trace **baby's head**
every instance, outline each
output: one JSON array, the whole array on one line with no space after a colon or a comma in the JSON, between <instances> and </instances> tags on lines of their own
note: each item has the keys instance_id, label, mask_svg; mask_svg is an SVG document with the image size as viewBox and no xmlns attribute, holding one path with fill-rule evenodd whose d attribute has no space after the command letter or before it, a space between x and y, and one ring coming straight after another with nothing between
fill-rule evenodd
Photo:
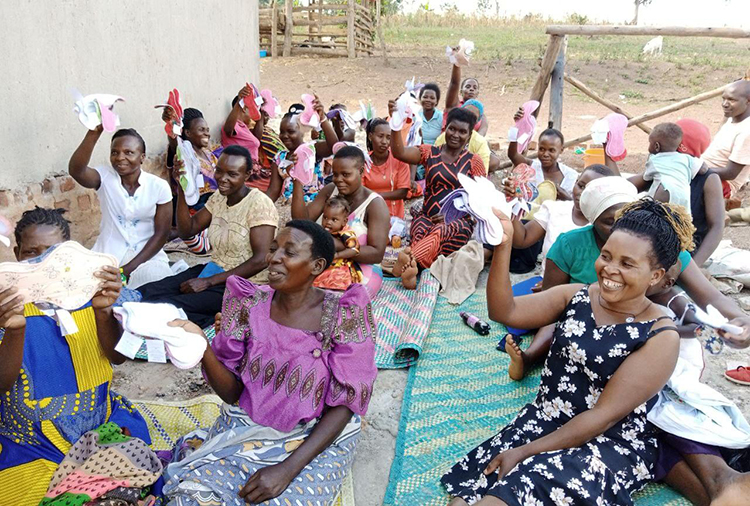
<instances>
[{"instance_id":1,"label":"baby's head","mask_svg":"<svg viewBox=\"0 0 750 506\"><path fill-rule=\"evenodd\" d=\"M669 152L677 152L683 137L683 132L679 125L672 123L662 123L655 126L649 137L649 153L653 154Z\"/></svg>"},{"instance_id":2,"label":"baby's head","mask_svg":"<svg viewBox=\"0 0 750 506\"><path fill-rule=\"evenodd\" d=\"M340 196L333 196L327 200L323 213L322 224L324 229L330 233L333 234L340 232L347 224L350 211L350 206L347 200Z\"/></svg>"},{"instance_id":3,"label":"baby's head","mask_svg":"<svg viewBox=\"0 0 750 506\"><path fill-rule=\"evenodd\" d=\"M648 289L646 295L649 297L661 295L670 291L675 285L681 273L682 265L680 260L678 258L677 262L668 269L661 281Z\"/></svg>"}]
</instances>

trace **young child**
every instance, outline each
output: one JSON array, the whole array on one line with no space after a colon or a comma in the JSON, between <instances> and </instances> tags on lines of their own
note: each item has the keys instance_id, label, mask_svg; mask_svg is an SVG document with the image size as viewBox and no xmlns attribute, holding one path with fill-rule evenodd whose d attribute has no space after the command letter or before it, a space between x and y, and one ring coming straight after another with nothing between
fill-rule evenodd
<instances>
[{"instance_id":1,"label":"young child","mask_svg":"<svg viewBox=\"0 0 750 506\"><path fill-rule=\"evenodd\" d=\"M367 145L372 161L372 166L362 174L363 185L379 194L386 200L391 216L403 219L405 214L404 200L407 196L411 186L411 173L409 165L394 158L390 150L390 143L391 131L387 121L380 118L375 118L368 122L366 131L367 139Z\"/></svg>"},{"instance_id":2,"label":"young child","mask_svg":"<svg viewBox=\"0 0 750 506\"><path fill-rule=\"evenodd\" d=\"M359 243L355 232L347 226L350 209L349 202L344 198L337 195L328 199L325 206L322 219L323 228L334 237L336 252L333 263L320 275L315 279L314 286L334 290L344 290L354 283L361 283L363 279L361 269L351 258L359 254Z\"/></svg>"},{"instance_id":3,"label":"young child","mask_svg":"<svg viewBox=\"0 0 750 506\"><path fill-rule=\"evenodd\" d=\"M441 91L438 85L434 83L428 83L419 91L419 97L422 108L420 112L422 119L422 138L424 144L433 145L438 136L442 133L443 121L443 112L438 107L441 95Z\"/></svg>"},{"instance_id":4,"label":"young child","mask_svg":"<svg viewBox=\"0 0 750 506\"><path fill-rule=\"evenodd\" d=\"M647 181L652 181L647 193L657 200L684 206L689 213L691 211L690 184L694 176L705 169L702 160L678 151L683 136L683 132L679 125L672 123L661 123L656 126L649 136L649 156L645 172L641 175L635 176L631 180L641 192L644 188Z\"/></svg>"},{"instance_id":5,"label":"young child","mask_svg":"<svg viewBox=\"0 0 750 506\"><path fill-rule=\"evenodd\" d=\"M578 172L562 163L557 162L564 149L564 137L561 132L553 128L548 128L541 133L538 139L537 158L532 160L518 152L518 143L514 141L509 143L507 153L514 166L524 163L535 169L536 173L536 184L546 180L554 182L558 190L558 200L571 200L573 188L578 177ZM514 188L507 184L503 188L506 194L514 196ZM523 116L523 108L519 108L514 117L515 122Z\"/></svg>"}]
</instances>

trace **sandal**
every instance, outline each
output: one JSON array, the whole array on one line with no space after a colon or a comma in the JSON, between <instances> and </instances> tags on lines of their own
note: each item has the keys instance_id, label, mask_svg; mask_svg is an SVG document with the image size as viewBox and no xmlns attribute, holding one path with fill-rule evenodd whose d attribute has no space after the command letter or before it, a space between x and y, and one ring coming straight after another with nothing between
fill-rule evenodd
<instances>
[{"instance_id":1,"label":"sandal","mask_svg":"<svg viewBox=\"0 0 750 506\"><path fill-rule=\"evenodd\" d=\"M725 371L724 376L730 381L737 384L746 386L750 385L750 369L744 366L740 366L735 369Z\"/></svg>"}]
</instances>

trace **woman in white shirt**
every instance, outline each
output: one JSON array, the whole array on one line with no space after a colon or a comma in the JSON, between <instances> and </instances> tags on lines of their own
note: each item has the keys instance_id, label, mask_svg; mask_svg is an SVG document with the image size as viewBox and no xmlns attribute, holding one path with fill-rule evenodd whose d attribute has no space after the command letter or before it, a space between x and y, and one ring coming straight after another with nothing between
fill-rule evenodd
<instances>
[{"instance_id":1,"label":"woman in white shirt","mask_svg":"<svg viewBox=\"0 0 750 506\"><path fill-rule=\"evenodd\" d=\"M144 139L133 129L120 129L112 137L110 149L110 166L88 167L92 153L104 129L100 126L93 130L89 130L69 161L69 172L73 179L85 188L96 190L100 203L102 213L99 236L93 248L94 251L111 254L117 258L130 288L137 288L146 283L162 279L172 274L169 265L167 256L162 249L168 237L172 217L171 192L167 181L142 170L141 166L145 159L146 151Z\"/></svg>"}]
</instances>

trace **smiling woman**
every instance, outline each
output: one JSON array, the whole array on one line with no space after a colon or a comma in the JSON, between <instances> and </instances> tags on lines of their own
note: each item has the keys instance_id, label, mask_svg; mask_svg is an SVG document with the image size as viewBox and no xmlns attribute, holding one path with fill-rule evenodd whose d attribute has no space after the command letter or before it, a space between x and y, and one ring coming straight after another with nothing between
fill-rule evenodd
<instances>
[{"instance_id":1,"label":"smiling woman","mask_svg":"<svg viewBox=\"0 0 750 506\"><path fill-rule=\"evenodd\" d=\"M111 254L117 258L130 288L137 288L146 283L162 279L171 274L166 253L161 250L168 237L172 214L171 203L172 197L167 182L156 176L142 171L141 165L146 158L146 147L143 138L133 129L121 129L113 135L110 148L110 166L88 167L93 150L103 131L101 125L94 130L89 130L69 161L69 174L83 187L96 190L101 204L102 215L99 236L93 248L94 251Z\"/></svg>"},{"instance_id":2,"label":"smiling woman","mask_svg":"<svg viewBox=\"0 0 750 506\"><path fill-rule=\"evenodd\" d=\"M204 373L210 385L226 403L212 429L188 434L177 445L178 450L203 439L201 447L187 456L179 455L166 469L165 494L171 506L197 506L203 504L261 504L276 498L273 504L331 504L351 466L361 426L360 416L366 414L377 372L374 361L374 338L377 332L366 288L354 283L344 293L323 291L312 284L333 260L335 250L331 236L319 225L307 220L293 220L279 232L268 254L269 286L259 286L237 276L229 277L224 297L220 330L202 359ZM183 321L185 329L199 334L201 330Z\"/></svg>"},{"instance_id":3,"label":"smiling woman","mask_svg":"<svg viewBox=\"0 0 750 506\"><path fill-rule=\"evenodd\" d=\"M490 317L507 325L522 328L535 328L557 322L549 358L542 373L542 382L535 401L524 407L515 419L498 434L467 454L441 480L453 498L452 506L529 504L542 505L576 504L581 506L600 504L633 505L631 495L649 482L658 458L656 430L647 420L645 415L673 371L679 351L679 337L668 316L645 296L648 290L660 283L679 255L693 241L689 218L682 209L650 200L630 204L612 230L596 266L598 283L590 285L564 285L536 294L514 298L508 273L513 227L509 219L499 213L505 236L501 245L496 247L486 289Z\"/></svg>"},{"instance_id":4,"label":"smiling woman","mask_svg":"<svg viewBox=\"0 0 750 506\"><path fill-rule=\"evenodd\" d=\"M193 237L205 231L212 246L212 260L209 271L206 265L197 265L177 275L143 286L140 290L146 302L167 302L184 309L190 320L202 327L210 325L220 308L226 280L230 275L238 275L259 283L265 282L267 261L266 256L278 224L278 213L272 201L260 190L247 188L245 184L252 166L252 158L246 149L237 145L226 147L216 165L215 178L218 191L212 194L204 208L191 216L182 187L178 184L177 225L180 237L185 238ZM183 162L176 160L172 176L177 181L183 171Z\"/></svg>"},{"instance_id":5,"label":"smiling woman","mask_svg":"<svg viewBox=\"0 0 750 506\"><path fill-rule=\"evenodd\" d=\"M473 232L473 223L468 216L450 223L445 223L440 212L442 199L452 191L461 187L457 175L485 176L486 172L481 158L468 152L466 148L472 133L477 117L466 109L456 108L448 114L446 130L446 143L441 146L422 145L418 147L405 147L401 135L391 135L391 150L395 158L411 165L423 165L425 169L425 196L423 211L415 216L411 226L411 246L403 252L392 274L401 277L405 287L411 289L416 288L417 265L421 268L429 268L439 255L448 255L458 250L468 242Z\"/></svg>"}]
</instances>

